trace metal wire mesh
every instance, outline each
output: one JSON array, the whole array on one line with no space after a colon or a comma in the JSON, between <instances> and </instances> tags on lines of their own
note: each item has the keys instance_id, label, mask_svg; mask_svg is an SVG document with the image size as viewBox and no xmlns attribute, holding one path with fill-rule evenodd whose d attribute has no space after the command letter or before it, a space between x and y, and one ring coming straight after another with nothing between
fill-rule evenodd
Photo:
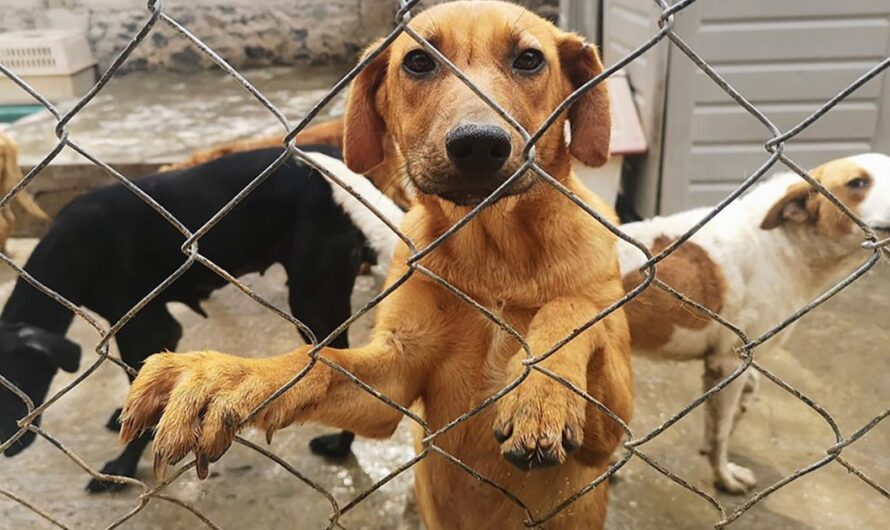
<instances>
[{"instance_id":1,"label":"metal wire mesh","mask_svg":"<svg viewBox=\"0 0 890 530\"><path fill-rule=\"evenodd\" d=\"M153 486L133 478L110 476L97 471L50 433L31 422L107 362L114 362L133 374L133 369L109 354L109 342L126 323L196 262L205 265L269 310L313 337L312 362L254 411L253 415L305 376L318 363L325 364L423 428L422 451L345 504L337 501L331 493L269 450L239 437L236 442L263 455L323 496L332 508L327 528L340 527L340 517L390 481L434 452L501 494L525 512L527 527L540 527L636 458L710 504L717 512L716 529L728 526L772 493L832 462L848 470L879 494L890 499L890 491L843 457L841 453L890 415L890 407L852 433L845 434L826 409L756 361L757 347L862 277L884 257L890 256L890 239L883 240L837 198L785 154L785 145L866 83L890 67L890 57L884 59L794 127L783 133L768 117L737 91L673 30L676 17L697 0L684 0L671 4L665 0L654 0L660 10L657 33L568 97L537 131L528 131L408 25L419 0L400 0L394 29L378 47L348 73L295 124L243 76L190 31L165 12L163 0L148 1L146 20L90 91L65 114L1 63L0 72L28 93L55 117L57 144L0 202L3 208L66 147L71 148L114 177L184 235L182 265L109 328L17 266L10 257L0 252L0 259L26 281L94 327L101 335L94 362L69 384L37 406L10 381L0 375L0 383L24 401L28 410L15 436L0 445L1 452L30 430L49 442L93 478L138 486L142 491L134 507L107 525L114 529L135 516L151 502L163 501L185 509L210 528L220 528L195 506L165 493L166 488L195 464L180 466L175 473ZM763 146L769 159L694 226L657 255L615 226L547 173L535 161L535 143L575 101L664 39L671 43L764 127L771 137ZM292 139L327 105L348 86L352 79L401 34L408 34L492 108L525 139L524 164L507 182L430 245L420 249L370 203L296 147ZM199 229L192 232L128 178L88 152L69 135L69 122L97 96L158 23L169 25L238 82L274 116L284 130L286 151ZM532 171L620 238L637 247L648 259L641 269L646 281L542 354L534 356L524 338L493 312L419 262L478 215L526 171ZM292 155L315 167L336 185L342 186L379 218L407 245L411 253L407 273L361 308L329 336L317 342L308 327L277 308L200 253L200 239ZM863 248L872 252L869 258L838 284L760 336L751 338L742 329L658 279L656 266L779 163L785 165L820 192L862 230ZM318 353L340 333L406 282L413 274L423 274L478 311L518 341L526 355L522 375L478 405L435 431L421 418ZM732 331L740 340L738 367L719 383L648 432L636 433L601 402L539 364L587 329L647 289L659 289ZM534 371L560 382L622 426L627 436L621 457L594 481L562 501L548 513L533 513L514 495L435 444L439 437L492 405L524 382ZM735 380L752 369L817 412L833 432L837 443L825 449L825 456L758 491L730 512L718 499L673 472L644 452L645 446ZM59 528L68 526L36 504L0 487L1 494Z\"/></svg>"}]
</instances>

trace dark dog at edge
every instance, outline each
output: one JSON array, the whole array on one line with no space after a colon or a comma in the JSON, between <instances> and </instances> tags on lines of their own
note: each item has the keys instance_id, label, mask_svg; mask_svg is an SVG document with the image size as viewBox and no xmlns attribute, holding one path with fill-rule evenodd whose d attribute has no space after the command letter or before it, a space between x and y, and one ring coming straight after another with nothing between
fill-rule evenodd
<instances>
[{"instance_id":1,"label":"dark dog at edge","mask_svg":"<svg viewBox=\"0 0 890 530\"><path fill-rule=\"evenodd\" d=\"M380 242L380 226L359 226L369 220L355 217L360 203L304 164L291 159L273 173L200 240L200 253L234 276L263 271L278 262L287 270L290 313L311 328L316 336L323 339L351 315L350 296L362 261L375 259L369 252L392 252L373 245ZM74 303L94 311L113 324L186 260L180 249L185 237L138 197L117 183L82 195L64 208L23 267L29 274ZM64 338L74 316L69 310L19 278L0 318L0 374L22 389L38 405L43 402L57 369L73 372L79 368L80 347ZM232 154L192 168L137 178L136 184L194 232L282 153L278 148ZM167 302L181 302L203 315L200 302L227 283L223 278L198 262L138 313L115 336L122 360L136 369L151 353L175 349L183 331L166 307ZM24 401L0 384L0 446L19 432L16 422L27 414ZM119 456L103 465L102 473L132 477L151 436L145 434L127 445ZM36 435L30 430L6 448L5 456L14 456L32 443ZM93 479L86 488L94 492L121 489L123 484ZM324 145L303 148L339 158L339 150ZM375 201L392 212L401 212L383 196ZM344 332L331 344L342 349L349 345ZM116 428L118 411L109 422L108 428ZM321 448L335 454L338 448Z\"/></svg>"}]
</instances>

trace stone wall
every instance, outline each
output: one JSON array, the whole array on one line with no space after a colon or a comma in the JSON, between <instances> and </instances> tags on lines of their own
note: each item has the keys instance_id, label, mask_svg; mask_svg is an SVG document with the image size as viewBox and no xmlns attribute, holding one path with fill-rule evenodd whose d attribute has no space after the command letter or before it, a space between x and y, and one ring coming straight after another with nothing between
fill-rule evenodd
<instances>
[{"instance_id":1,"label":"stone wall","mask_svg":"<svg viewBox=\"0 0 890 530\"><path fill-rule=\"evenodd\" d=\"M554 22L557 20L559 12L559 0L513 0L514 2L534 11L540 15ZM444 3L452 0L422 0L420 4L428 6ZM587 0L590 1L597 1L595 0Z\"/></svg>"},{"instance_id":2,"label":"stone wall","mask_svg":"<svg viewBox=\"0 0 890 530\"><path fill-rule=\"evenodd\" d=\"M352 62L365 45L391 28L397 0L164 0L164 11L187 28L236 67ZM148 18L145 0L0 0L0 31L40 28L74 28L86 31L101 69L108 65ZM181 70L210 66L210 60L170 26L160 21L124 66L124 70L164 69ZM527 0L521 3L548 15L555 15L557 0ZM420 5L432 5L445 0L423 0Z\"/></svg>"},{"instance_id":3,"label":"stone wall","mask_svg":"<svg viewBox=\"0 0 890 530\"><path fill-rule=\"evenodd\" d=\"M187 28L237 68L275 65L352 62L361 48L392 24L393 2L373 0L166 0L163 11ZM0 0L0 31L39 28L78 28L86 31L100 67L106 67L139 29L149 17L145 0ZM164 69L183 70L209 66L210 60L170 26L159 20L146 40L139 46L125 66L125 70L142 69Z\"/></svg>"}]
</instances>

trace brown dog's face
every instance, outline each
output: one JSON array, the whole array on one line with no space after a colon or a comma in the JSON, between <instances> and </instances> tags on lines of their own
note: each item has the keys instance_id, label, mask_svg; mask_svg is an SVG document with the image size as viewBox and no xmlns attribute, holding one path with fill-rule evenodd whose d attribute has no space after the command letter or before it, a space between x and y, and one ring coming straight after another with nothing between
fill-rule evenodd
<instances>
[{"instance_id":1,"label":"brown dog's face","mask_svg":"<svg viewBox=\"0 0 890 530\"><path fill-rule=\"evenodd\" d=\"M524 161L522 154L524 143L521 135L459 79L409 36L403 34L354 81L346 115L345 153L348 165L357 172L366 172L381 162L385 156L379 142L383 134L390 133L403 157L406 173L420 192L464 206L479 203L519 170ZM503 2L480 1L446 3L417 15L410 25L453 63L482 91L496 102L532 135L572 91L603 70L595 50L575 35L562 32L549 23L521 7ZM603 84L588 92L569 112L572 124L572 147L566 146L563 115L536 145L537 162L555 178L563 178L570 172L570 153L593 167L604 163L608 157L610 122L607 92ZM528 170L507 189L506 195L517 195L530 188L537 178Z\"/></svg>"}]
</instances>

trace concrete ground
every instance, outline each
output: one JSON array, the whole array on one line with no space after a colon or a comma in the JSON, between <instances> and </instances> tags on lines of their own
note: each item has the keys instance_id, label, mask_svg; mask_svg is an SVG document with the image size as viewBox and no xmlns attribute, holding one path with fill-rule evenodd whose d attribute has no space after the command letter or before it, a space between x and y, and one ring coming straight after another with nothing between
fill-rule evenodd
<instances>
[{"instance_id":1,"label":"concrete ground","mask_svg":"<svg viewBox=\"0 0 890 530\"><path fill-rule=\"evenodd\" d=\"M851 433L890 405L890 388L885 384L890 371L890 270L883 265L802 321L784 350L760 358L763 364L832 412L845 433ZM213 468L210 479L201 483L189 472L166 491L195 505L222 528L321 528L331 510L325 499L276 464L238 444ZM731 526L738 529L885 529L890 519L890 502L834 463L797 481L764 500ZM822 457L835 440L823 420L797 399L766 381L733 438L733 459L755 470L764 486ZM0 460L0 487L33 502L72 528L102 528L138 504L137 490L108 495L89 495L82 489L89 477L48 442L40 439L21 456ZM186 330L179 349L218 348L253 356L285 351L299 340L291 327L231 287L217 291L205 305L211 318L205 320L180 305L173 308ZM704 529L720 518L711 506L636 459L621 471L613 484L608 530ZM387 442L358 440L354 457L342 464L320 460L306 450L309 438L328 429L311 425L278 432L271 448L285 460L332 492L341 503L349 500L412 456L409 437L405 425ZM102 426L126 393L126 379L118 368L108 363L51 408L44 418L44 428L97 469L119 450L115 435ZM636 359L636 415L631 427L642 433L656 426L699 394L701 370L699 364L660 363ZM701 415L697 411L645 446L646 453L693 484L713 493L708 465L697 451L701 438ZM407 472L366 499L341 520L345 529L419 529L411 503L411 476ZM884 423L845 451L843 455L886 487L890 485L890 425ZM122 528L175 530L201 527L191 513L156 499ZM22 507L0 496L0 529L51 527ZM248 276L247 283L280 307L286 307L283 270L276 266L264 276ZM68 335L84 347L84 368L95 355L96 332L77 321ZM358 308L379 288L370 277L361 277L353 297ZM350 329L352 344L362 344L367 337L371 319L363 318ZM0 301L5 302L14 281L9 270L0 271ZM14 240L11 246L20 262L25 260L34 240ZM148 456L138 472L141 480L154 484ZM716 494L730 510L742 499ZM52 387L57 390L74 376L60 373ZM259 433L247 433L249 438L264 446Z\"/></svg>"},{"instance_id":2,"label":"concrete ground","mask_svg":"<svg viewBox=\"0 0 890 530\"><path fill-rule=\"evenodd\" d=\"M165 163L185 158L193 151L227 141L285 131L275 116L233 78L220 70L198 70L187 73L156 73L137 72L113 78L92 101L73 118L69 126L70 138L96 157L113 165L157 163ZM305 113L328 92L347 70L348 66L298 68L274 67L243 71L243 75L296 126ZM34 165L58 143L54 133L55 121L48 112L41 112L11 125L7 132L19 144L21 165ZM53 162L57 165L90 164L77 153L66 147ZM342 93L320 113L320 118L342 114L346 93ZM70 110L72 102L58 104L62 113Z\"/></svg>"},{"instance_id":3,"label":"concrete ground","mask_svg":"<svg viewBox=\"0 0 890 530\"><path fill-rule=\"evenodd\" d=\"M219 70L200 70L187 73L156 73L137 72L113 78L89 104L79 111L69 124L69 138L95 157L105 162L127 177L132 178L153 172L162 164L186 159L192 152L234 140L280 134L286 130L273 114L231 77ZM242 71L243 75L296 126L306 113L329 91L348 69L348 65L298 68L275 67ZM68 202L85 191L113 180L111 175L67 146L29 184L27 189L50 215L54 215ZM58 142L54 132L56 121L48 111L41 111L2 129L19 145L19 162L26 169L30 169L55 148ZM24 214L18 215L14 236L34 237L42 234L47 225ZM343 113L345 93L341 93L316 116L316 123ZM71 110L72 101L58 104L61 112Z\"/></svg>"}]
</instances>

